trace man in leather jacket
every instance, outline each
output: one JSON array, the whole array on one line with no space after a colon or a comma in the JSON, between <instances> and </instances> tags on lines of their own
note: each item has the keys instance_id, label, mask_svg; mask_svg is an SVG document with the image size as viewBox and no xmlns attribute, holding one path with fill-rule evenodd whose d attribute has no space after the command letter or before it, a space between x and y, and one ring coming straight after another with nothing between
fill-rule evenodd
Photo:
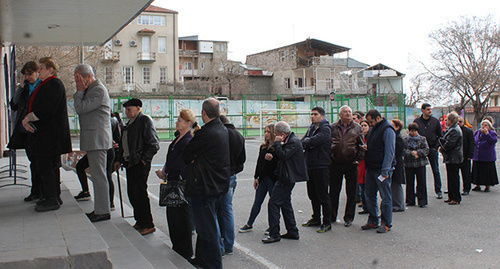
<instances>
[{"instance_id":1,"label":"man in leather jacket","mask_svg":"<svg viewBox=\"0 0 500 269\"><path fill-rule=\"evenodd\" d=\"M268 203L268 215L270 231L267 238L262 239L263 243L272 243L277 242L284 238L298 240L299 234L296 223L291 202L291 194L296 182L307 181L308 179L307 169L304 156L302 144L299 139L291 130L289 124L283 121L279 121L275 126L275 132L276 136L274 144L276 151L276 155L278 159L278 164L276 172L278 179L275 184ZM280 236L279 229L280 231L279 216L281 210L287 231L287 233Z\"/></svg>"},{"instance_id":2,"label":"man in leather jacket","mask_svg":"<svg viewBox=\"0 0 500 269\"><path fill-rule=\"evenodd\" d=\"M220 244L221 236L217 224L216 207L216 203L222 195L228 192L231 173L229 136L228 131L219 118L220 114L219 107L219 102L213 98L209 98L203 102L202 109L202 119L205 124L195 134L193 138L184 149L183 154L184 162L189 165L186 168L186 185L185 192L188 197L193 213L193 218L197 233L196 250L194 264L206 268L222 268L222 254Z\"/></svg>"},{"instance_id":3,"label":"man in leather jacket","mask_svg":"<svg viewBox=\"0 0 500 269\"><path fill-rule=\"evenodd\" d=\"M346 191L347 199L344 217L345 227L351 226L355 216L356 196L356 192L358 176L358 164L363 158L365 151L363 147L364 143L363 131L360 125L353 121L352 112L351 108L346 105L341 107L339 112L340 120L332 125L332 133L331 156L332 160L330 186L330 195L332 211L332 220L336 222L338 210L340 193L342 186L343 177L345 177L346 183Z\"/></svg>"},{"instance_id":4,"label":"man in leather jacket","mask_svg":"<svg viewBox=\"0 0 500 269\"><path fill-rule=\"evenodd\" d=\"M126 116L130 119L123 131L121 140L119 144L119 156L118 160L115 164L115 170L118 170L122 164L126 167L127 183L127 189L130 202L133 208L136 223L134 227L142 235L150 234L156 230L153 221L149 199L147 191L147 181L151 166L152 159L159 149L159 140L151 118L141 112L142 102L141 100L134 98L122 104L126 109Z\"/></svg>"}]
</instances>

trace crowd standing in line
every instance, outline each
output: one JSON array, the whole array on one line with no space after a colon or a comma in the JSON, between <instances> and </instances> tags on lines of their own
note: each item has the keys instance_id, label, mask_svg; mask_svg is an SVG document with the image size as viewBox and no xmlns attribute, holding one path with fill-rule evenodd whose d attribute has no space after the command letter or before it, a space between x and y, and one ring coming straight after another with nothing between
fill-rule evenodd
<instances>
[{"instance_id":1,"label":"crowd standing in line","mask_svg":"<svg viewBox=\"0 0 500 269\"><path fill-rule=\"evenodd\" d=\"M353 112L349 105L339 108L339 121L331 124L325 118L325 110L318 106L311 110L311 125L301 140L292 132L289 124L283 121L265 126L265 139L259 150L254 178L255 198L248 221L238 230L242 233L252 231L254 222L268 193L268 225L262 243L274 243L286 239L300 239L292 204L291 195L296 182L307 181L307 190L312 207L312 217L301 226L319 226L316 231L321 234L330 231L332 222L336 222L342 182L345 176L347 200L343 219L345 227L350 227L354 219L356 202L361 202L363 210L358 214L368 214L368 219L362 230L376 229L377 233L388 233L393 226L393 212L403 212L406 206L417 205L424 209L428 204L425 166L430 163L433 171L435 191L438 199L443 198L437 155L441 152L446 166L448 198L445 202L457 206L471 190L489 192L491 187L498 184L495 146L498 140L492 117L485 117L479 130L472 132L464 118L453 112L443 117L447 127L444 133L440 122L432 116L432 107L423 103L421 116L408 126L408 135L402 138L403 123L399 119L387 120L376 110ZM181 110L176 123L176 137L169 146L163 169L156 171L157 176L167 182L176 182L187 198L186 204L167 204L166 217L173 249L196 266L203 268L222 268L223 255L233 253L235 232L232 201L236 185L236 174L242 171L246 158L244 139L227 117L220 115L220 104L216 99L208 98L202 104L202 119L204 124L201 128L192 109ZM110 103L108 91L95 77L90 65L79 65L75 70L76 91L74 95L76 112L80 115L81 136L80 146L88 155L76 166L83 190L74 199L85 200L90 198L85 171L90 166L94 190L95 210L87 215L91 222L109 220L114 196L111 174L122 166L126 168L128 194L136 222L133 226L143 236L155 231L147 189L147 182L152 159L159 149L159 141L152 119L141 111L142 101L134 97L123 104L129 122L125 125L119 115L110 115ZM38 200L35 210L41 212L59 209L62 203L60 196L60 155L71 151L65 87L57 77L58 65L50 58L41 58L39 67L35 62L27 62L21 71L25 78L10 103L12 110L16 111L14 118L14 129L8 147L12 149L26 149L32 176L31 194L23 200L27 202ZM192 229L194 225L197 234L196 247L193 256ZM282 214L287 233L280 233L280 218ZM460 194L459 170L462 171L463 188ZM380 209L377 200L377 192L381 196ZM402 185L406 183L406 199Z\"/></svg>"}]
</instances>

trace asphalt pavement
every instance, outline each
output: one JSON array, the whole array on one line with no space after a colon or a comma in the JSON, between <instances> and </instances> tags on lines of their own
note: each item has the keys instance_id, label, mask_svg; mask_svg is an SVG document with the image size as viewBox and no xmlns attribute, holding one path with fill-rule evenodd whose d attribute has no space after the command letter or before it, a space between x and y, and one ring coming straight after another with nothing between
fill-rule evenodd
<instances>
[{"instance_id":1,"label":"asphalt pavement","mask_svg":"<svg viewBox=\"0 0 500 269\"><path fill-rule=\"evenodd\" d=\"M367 215L356 215L352 227L344 227L342 219L346 199L344 189L340 197L339 216L340 222L336 222L330 232L320 234L316 232L316 228L302 227L301 223L307 221L312 213L310 202L307 195L305 182L296 184L292 194L292 202L300 234L300 240L285 240L271 244L263 244L261 240L267 227L267 198L255 222L253 232L238 233L237 229L246 223L254 198L253 177L259 145L263 142L256 139L247 139L246 144L247 159L244 171L237 175L237 185L233 201L235 219L236 241L234 255L227 255L223 260L224 268L500 268L499 250L500 246L500 215L498 211L500 187L492 187L490 193L472 192L469 196L464 196L460 205L451 206L435 198L432 173L428 165L427 170L427 184L429 203L428 208L410 207L403 212L393 214L393 228L387 234L378 234L373 230L364 231L359 228L367 222ZM159 207L157 199L160 181L153 171L161 168L165 162L169 141L162 141L160 151L155 155L148 183L155 226L168 235L165 208ZM443 190L446 190L446 173L444 164L440 163ZM122 191L127 205L128 201L125 187ZM127 179L121 173L123 181ZM283 222L281 228L285 232ZM115 203L119 203L116 196ZM122 187L127 185L122 182Z\"/></svg>"}]
</instances>

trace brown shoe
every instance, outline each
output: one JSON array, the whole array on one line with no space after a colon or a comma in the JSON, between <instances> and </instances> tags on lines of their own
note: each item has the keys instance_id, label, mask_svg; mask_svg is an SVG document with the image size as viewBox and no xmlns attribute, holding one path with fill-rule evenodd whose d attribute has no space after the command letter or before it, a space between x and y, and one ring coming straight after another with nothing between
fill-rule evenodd
<instances>
[{"instance_id":1,"label":"brown shoe","mask_svg":"<svg viewBox=\"0 0 500 269\"><path fill-rule=\"evenodd\" d=\"M150 228L144 228L139 230L139 233L144 236L145 235L150 234L156 231L156 228L154 227Z\"/></svg>"},{"instance_id":2,"label":"brown shoe","mask_svg":"<svg viewBox=\"0 0 500 269\"><path fill-rule=\"evenodd\" d=\"M457 201L456 201L452 201L448 204L451 205L457 205L461 203Z\"/></svg>"},{"instance_id":3,"label":"brown shoe","mask_svg":"<svg viewBox=\"0 0 500 269\"><path fill-rule=\"evenodd\" d=\"M453 201L452 199L448 199L443 202L448 203L449 203Z\"/></svg>"},{"instance_id":4,"label":"brown shoe","mask_svg":"<svg viewBox=\"0 0 500 269\"><path fill-rule=\"evenodd\" d=\"M137 223L132 226L134 229L139 231L140 229L141 231L141 228Z\"/></svg>"}]
</instances>

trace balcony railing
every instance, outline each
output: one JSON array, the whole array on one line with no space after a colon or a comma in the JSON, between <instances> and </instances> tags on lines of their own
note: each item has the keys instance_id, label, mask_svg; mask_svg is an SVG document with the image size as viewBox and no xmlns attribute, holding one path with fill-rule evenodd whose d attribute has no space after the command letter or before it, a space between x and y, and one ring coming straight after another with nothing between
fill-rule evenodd
<instances>
[{"instance_id":1,"label":"balcony railing","mask_svg":"<svg viewBox=\"0 0 500 269\"><path fill-rule=\"evenodd\" d=\"M198 51L196 50L179 50L179 56L190 57L194 57L192 56L197 57L198 55Z\"/></svg>"},{"instance_id":2,"label":"balcony railing","mask_svg":"<svg viewBox=\"0 0 500 269\"><path fill-rule=\"evenodd\" d=\"M182 69L184 70L180 70L181 75L184 76L198 76L198 69L190 69L192 70L186 69Z\"/></svg>"},{"instance_id":3,"label":"balcony railing","mask_svg":"<svg viewBox=\"0 0 500 269\"><path fill-rule=\"evenodd\" d=\"M156 53L154 52L138 52L137 55L138 58L137 61L140 62L146 63L151 62L155 62L156 60Z\"/></svg>"},{"instance_id":4,"label":"balcony railing","mask_svg":"<svg viewBox=\"0 0 500 269\"><path fill-rule=\"evenodd\" d=\"M101 55L101 61L104 62L115 62L120 60L120 52L116 51L103 51Z\"/></svg>"},{"instance_id":5,"label":"balcony railing","mask_svg":"<svg viewBox=\"0 0 500 269\"><path fill-rule=\"evenodd\" d=\"M298 95L311 94L315 94L315 88L314 86L300 87L295 87L295 85L292 89L292 93Z\"/></svg>"}]
</instances>

